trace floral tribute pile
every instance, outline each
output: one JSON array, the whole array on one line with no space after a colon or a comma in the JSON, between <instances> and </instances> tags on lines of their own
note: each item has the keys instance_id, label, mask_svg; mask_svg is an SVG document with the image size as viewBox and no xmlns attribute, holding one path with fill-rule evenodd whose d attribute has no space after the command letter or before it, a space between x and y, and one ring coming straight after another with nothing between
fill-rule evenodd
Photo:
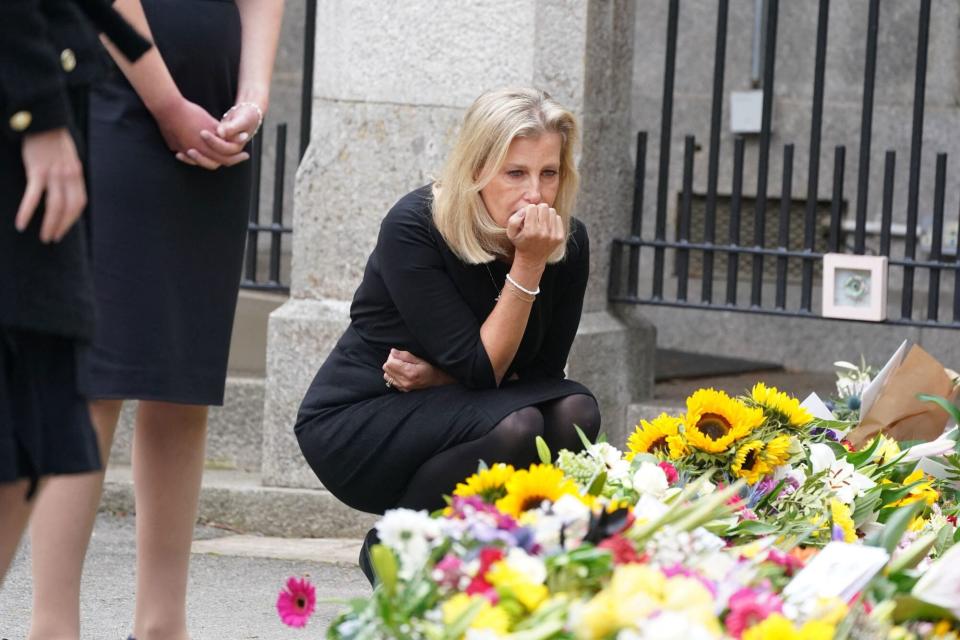
<instances>
[{"instance_id":1,"label":"floral tribute pile","mask_svg":"<svg viewBox=\"0 0 960 640\"><path fill-rule=\"evenodd\" d=\"M640 421L623 452L604 442L586 443L583 452L560 451L555 456L538 440L541 462L521 470L502 464L486 466L457 486L446 510L433 514L400 509L389 512L376 525L381 544L372 547L372 560L379 582L371 597L353 602L326 630L330 639L421 638L431 640L557 639L692 640L735 638L746 640L960 638L960 535L957 525L960 466L956 428L934 443L897 442L880 435L856 451L843 438L855 422L815 418L797 399L761 383L741 398L704 388L687 398L685 413ZM956 421L960 410L941 400ZM834 403L851 407L849 396Z\"/></svg>"}]
</instances>

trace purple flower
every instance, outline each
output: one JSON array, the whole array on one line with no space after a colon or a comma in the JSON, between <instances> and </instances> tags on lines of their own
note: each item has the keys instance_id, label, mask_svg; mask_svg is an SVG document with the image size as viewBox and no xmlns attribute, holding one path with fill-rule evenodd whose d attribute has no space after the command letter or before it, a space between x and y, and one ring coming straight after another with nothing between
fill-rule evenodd
<instances>
[{"instance_id":1,"label":"purple flower","mask_svg":"<svg viewBox=\"0 0 960 640\"><path fill-rule=\"evenodd\" d=\"M824 435L828 439L838 442L840 439L838 434L833 430L828 428L822 427L815 427L810 430L810 435L813 436Z\"/></svg>"}]
</instances>

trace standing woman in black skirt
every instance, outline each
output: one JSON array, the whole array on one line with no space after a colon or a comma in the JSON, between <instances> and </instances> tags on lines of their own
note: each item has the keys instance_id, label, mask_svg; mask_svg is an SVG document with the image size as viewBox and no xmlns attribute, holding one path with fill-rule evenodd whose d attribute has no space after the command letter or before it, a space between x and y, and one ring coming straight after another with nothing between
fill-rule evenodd
<instances>
[{"instance_id":1,"label":"standing woman in black skirt","mask_svg":"<svg viewBox=\"0 0 960 640\"><path fill-rule=\"evenodd\" d=\"M207 406L222 404L230 336L241 270L251 175L244 146L257 131L266 109L282 14L282 0L142 0L119 0L114 6L136 26L151 34L158 48L132 66L111 52L117 65L112 76L93 90L90 109L91 199L98 204L92 222L93 267L98 324L93 343L80 366L80 386L92 398L91 411L103 459L107 460L123 399L140 399L133 448L137 541L137 575L134 635L140 640L187 640L185 608L189 556L203 467ZM103 473L55 481L36 509L32 538L35 580L31 640L79 637L79 587L83 560L102 488Z\"/></svg>"}]
</instances>

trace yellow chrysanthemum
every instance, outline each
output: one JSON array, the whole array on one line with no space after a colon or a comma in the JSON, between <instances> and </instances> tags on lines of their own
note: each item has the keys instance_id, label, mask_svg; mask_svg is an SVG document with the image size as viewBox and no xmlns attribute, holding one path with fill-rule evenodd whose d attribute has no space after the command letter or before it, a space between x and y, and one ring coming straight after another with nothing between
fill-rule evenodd
<instances>
[{"instance_id":1,"label":"yellow chrysanthemum","mask_svg":"<svg viewBox=\"0 0 960 640\"><path fill-rule=\"evenodd\" d=\"M672 611L697 622L713 635L719 636L721 630L714 611L715 603L712 595L699 580L682 576L666 577L662 572L647 565L625 564L616 568L608 585L591 599L580 611L575 624L576 637L599 640L610 637L623 628L636 628L637 623L658 611Z\"/></svg>"},{"instance_id":2,"label":"yellow chrysanthemum","mask_svg":"<svg viewBox=\"0 0 960 640\"><path fill-rule=\"evenodd\" d=\"M497 591L501 596L510 595L514 598L528 611L533 612L549 597L549 591L546 586L532 581L523 573L512 567L506 561L499 561L494 564L487 573L485 578Z\"/></svg>"},{"instance_id":3,"label":"yellow chrysanthemum","mask_svg":"<svg viewBox=\"0 0 960 640\"><path fill-rule=\"evenodd\" d=\"M833 525L839 527L843 533L844 542L855 542L857 538L855 527L850 507L839 500L832 498L830 502L831 518Z\"/></svg>"},{"instance_id":4,"label":"yellow chrysanthemum","mask_svg":"<svg viewBox=\"0 0 960 640\"><path fill-rule=\"evenodd\" d=\"M742 445L738 448L731 465L731 471L738 477L746 479L749 484L754 484L770 471L770 467L766 463L762 457L761 452L764 447L764 442L757 440L752 440Z\"/></svg>"},{"instance_id":5,"label":"yellow chrysanthemum","mask_svg":"<svg viewBox=\"0 0 960 640\"><path fill-rule=\"evenodd\" d=\"M790 455L789 450L791 446L792 437L787 435L780 435L767 442L762 453L763 460L770 469L772 469L783 464L789 459Z\"/></svg>"},{"instance_id":6,"label":"yellow chrysanthemum","mask_svg":"<svg viewBox=\"0 0 960 640\"><path fill-rule=\"evenodd\" d=\"M897 457L901 452L898 444L896 440L887 437L881 434L877 436L880 441L874 453L878 464L887 464ZM873 443L869 443L866 447L869 448Z\"/></svg>"},{"instance_id":7,"label":"yellow chrysanthemum","mask_svg":"<svg viewBox=\"0 0 960 640\"><path fill-rule=\"evenodd\" d=\"M496 507L503 512L518 517L526 511L537 508L545 501L555 502L564 495L571 495L587 503L581 495L575 482L565 476L561 470L551 465L533 465L528 469L522 469L515 472L506 484L506 495L496 502Z\"/></svg>"},{"instance_id":8,"label":"yellow chrysanthemum","mask_svg":"<svg viewBox=\"0 0 960 640\"><path fill-rule=\"evenodd\" d=\"M833 640L836 630L835 625L819 620L812 620L803 624L798 633L798 638L805 640Z\"/></svg>"},{"instance_id":9,"label":"yellow chrysanthemum","mask_svg":"<svg viewBox=\"0 0 960 640\"><path fill-rule=\"evenodd\" d=\"M950 621L945 619L939 621L934 627L932 634L935 637L944 636L952 630L952 625Z\"/></svg>"},{"instance_id":10,"label":"yellow chrysanthemum","mask_svg":"<svg viewBox=\"0 0 960 640\"><path fill-rule=\"evenodd\" d=\"M773 613L758 624L751 627L742 634L741 640L832 640L835 632L835 626L819 620L808 621L798 630L792 622L780 613Z\"/></svg>"},{"instance_id":11,"label":"yellow chrysanthemum","mask_svg":"<svg viewBox=\"0 0 960 640\"><path fill-rule=\"evenodd\" d=\"M809 612L809 620L814 620L831 625L838 625L848 614L849 608L843 600L837 597L820 597L815 601L813 609Z\"/></svg>"},{"instance_id":12,"label":"yellow chrysanthemum","mask_svg":"<svg viewBox=\"0 0 960 640\"><path fill-rule=\"evenodd\" d=\"M780 391L775 387L768 387L760 381L751 389L751 397L753 401L762 407L765 411L769 412L786 421L790 427L801 427L811 422L814 418L805 408L801 407L800 401Z\"/></svg>"},{"instance_id":13,"label":"yellow chrysanthemum","mask_svg":"<svg viewBox=\"0 0 960 640\"><path fill-rule=\"evenodd\" d=\"M908 531L919 532L923 530L927 524L927 519L922 516L916 516L911 522L908 527Z\"/></svg>"},{"instance_id":14,"label":"yellow chrysanthemum","mask_svg":"<svg viewBox=\"0 0 960 640\"><path fill-rule=\"evenodd\" d=\"M500 633L507 633L510 625L510 618L507 612L499 606L493 606L485 597L478 595L469 595L465 593L458 593L445 602L441 607L444 623L451 626L465 611L476 603L481 602L479 610L470 622L469 627L475 629L486 629Z\"/></svg>"},{"instance_id":15,"label":"yellow chrysanthemum","mask_svg":"<svg viewBox=\"0 0 960 640\"><path fill-rule=\"evenodd\" d=\"M929 505L935 503L939 497L939 493L932 487L933 479L931 476L927 476L919 467L903 480L902 485L905 486L918 482L920 483L910 489L909 493L899 500L887 506L896 507L907 505L922 500Z\"/></svg>"},{"instance_id":16,"label":"yellow chrysanthemum","mask_svg":"<svg viewBox=\"0 0 960 640\"><path fill-rule=\"evenodd\" d=\"M676 459L686 455L687 449L680 431L682 419L678 417L670 416L662 412L658 417L651 421L641 420L627 442L628 451L625 456L627 460L632 460L638 453L650 453L662 459Z\"/></svg>"},{"instance_id":17,"label":"yellow chrysanthemum","mask_svg":"<svg viewBox=\"0 0 960 640\"><path fill-rule=\"evenodd\" d=\"M502 463L497 463L492 466L476 473L469 477L463 483L458 483L452 495L460 497L477 496L486 502L492 504L507 494L506 484L515 473L514 466Z\"/></svg>"},{"instance_id":18,"label":"yellow chrysanthemum","mask_svg":"<svg viewBox=\"0 0 960 640\"><path fill-rule=\"evenodd\" d=\"M748 435L764 421L762 409L749 407L737 400L729 397L726 393L709 388L698 390L687 399L687 413L684 422L684 437L691 447L710 453L719 453L727 450L732 443Z\"/></svg>"}]
</instances>

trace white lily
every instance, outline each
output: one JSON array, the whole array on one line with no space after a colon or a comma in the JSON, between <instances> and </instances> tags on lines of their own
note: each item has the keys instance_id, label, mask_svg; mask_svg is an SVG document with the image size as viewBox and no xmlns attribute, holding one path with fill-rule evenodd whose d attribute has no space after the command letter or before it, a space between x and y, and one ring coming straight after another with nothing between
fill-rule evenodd
<instances>
[{"instance_id":1,"label":"white lily","mask_svg":"<svg viewBox=\"0 0 960 640\"><path fill-rule=\"evenodd\" d=\"M819 443L814 443L809 447L812 470L814 474L826 471L823 482L836 496L840 500L846 504L852 504L855 498L863 496L865 492L877 485L871 479L857 471L853 464L844 459L837 459L829 446Z\"/></svg>"}]
</instances>

